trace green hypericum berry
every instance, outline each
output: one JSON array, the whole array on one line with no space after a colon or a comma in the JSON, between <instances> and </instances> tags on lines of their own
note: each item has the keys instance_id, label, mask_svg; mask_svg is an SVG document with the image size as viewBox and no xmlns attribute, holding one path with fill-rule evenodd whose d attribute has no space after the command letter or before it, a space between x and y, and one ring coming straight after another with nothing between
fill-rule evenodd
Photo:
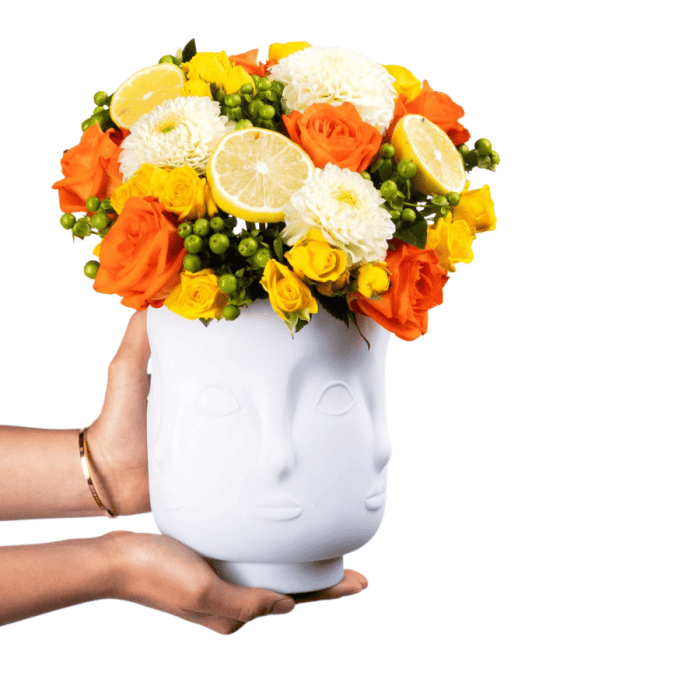
<instances>
[{"instance_id":1,"label":"green hypericum berry","mask_svg":"<svg viewBox=\"0 0 700 700\"><path fill-rule=\"evenodd\" d=\"M236 124L236 130L240 130L253 127L253 122L247 119L240 119Z\"/></svg>"},{"instance_id":2,"label":"green hypericum berry","mask_svg":"<svg viewBox=\"0 0 700 700\"><path fill-rule=\"evenodd\" d=\"M209 234L210 230L210 224L208 219L200 218L195 221L192 227L192 232L199 236L203 237Z\"/></svg>"},{"instance_id":3,"label":"green hypericum berry","mask_svg":"<svg viewBox=\"0 0 700 700\"><path fill-rule=\"evenodd\" d=\"M61 216L60 221L62 227L67 230L72 229L76 222L76 217L70 213L66 213Z\"/></svg>"},{"instance_id":4,"label":"green hypericum berry","mask_svg":"<svg viewBox=\"0 0 700 700\"><path fill-rule=\"evenodd\" d=\"M469 147L466 142L457 147L459 152L462 156L464 160L467 156L470 151Z\"/></svg>"},{"instance_id":5,"label":"green hypericum berry","mask_svg":"<svg viewBox=\"0 0 700 700\"><path fill-rule=\"evenodd\" d=\"M94 115L90 118L95 120L95 123L99 124L100 128L104 131L107 129L111 121L111 118L108 110L104 110Z\"/></svg>"},{"instance_id":6,"label":"green hypericum berry","mask_svg":"<svg viewBox=\"0 0 700 700\"><path fill-rule=\"evenodd\" d=\"M258 249L258 243L255 239L250 237L246 237L240 241L238 245L238 249L239 253L245 257L249 257L255 254Z\"/></svg>"},{"instance_id":7,"label":"green hypericum berry","mask_svg":"<svg viewBox=\"0 0 700 700\"><path fill-rule=\"evenodd\" d=\"M98 106L93 109L93 115L96 114L100 113L104 111L103 107Z\"/></svg>"},{"instance_id":8,"label":"green hypericum berry","mask_svg":"<svg viewBox=\"0 0 700 700\"><path fill-rule=\"evenodd\" d=\"M399 220L401 216L401 212L396 209L392 208L390 209L389 210L390 216L393 221L395 221Z\"/></svg>"},{"instance_id":9,"label":"green hypericum berry","mask_svg":"<svg viewBox=\"0 0 700 700\"><path fill-rule=\"evenodd\" d=\"M273 121L267 119L263 119L261 120L260 121L260 127L266 129L270 130L274 130L274 125Z\"/></svg>"},{"instance_id":10,"label":"green hypericum berry","mask_svg":"<svg viewBox=\"0 0 700 700\"><path fill-rule=\"evenodd\" d=\"M104 91L99 91L95 93L93 100L95 104L99 107L103 107L107 103L109 95Z\"/></svg>"},{"instance_id":11,"label":"green hypericum berry","mask_svg":"<svg viewBox=\"0 0 700 700\"><path fill-rule=\"evenodd\" d=\"M381 185L380 192L381 196L386 200L390 200L395 197L398 192L398 188L396 184L393 180L387 180Z\"/></svg>"},{"instance_id":12,"label":"green hypericum berry","mask_svg":"<svg viewBox=\"0 0 700 700\"><path fill-rule=\"evenodd\" d=\"M242 103L242 97L238 94L227 94L224 99L224 101L227 107L240 107Z\"/></svg>"},{"instance_id":13,"label":"green hypericum berry","mask_svg":"<svg viewBox=\"0 0 700 700\"><path fill-rule=\"evenodd\" d=\"M84 273L87 277L91 279L95 279L97 275L100 265L99 261L91 260L85 264L84 269Z\"/></svg>"},{"instance_id":14,"label":"green hypericum berry","mask_svg":"<svg viewBox=\"0 0 700 700\"><path fill-rule=\"evenodd\" d=\"M203 246L203 238L195 234L191 234L184 239L184 246L188 253L195 254L199 253Z\"/></svg>"},{"instance_id":15,"label":"green hypericum berry","mask_svg":"<svg viewBox=\"0 0 700 700\"><path fill-rule=\"evenodd\" d=\"M491 154L492 148L491 142L488 139L482 138L475 141L475 148L480 156L487 156Z\"/></svg>"},{"instance_id":16,"label":"green hypericum berry","mask_svg":"<svg viewBox=\"0 0 700 700\"><path fill-rule=\"evenodd\" d=\"M404 178L409 179L413 178L416 174L417 168L415 164L412 160L408 159L403 159L397 164L396 171L400 176Z\"/></svg>"},{"instance_id":17,"label":"green hypericum berry","mask_svg":"<svg viewBox=\"0 0 700 700\"><path fill-rule=\"evenodd\" d=\"M110 198L106 198L101 201L99 209L108 213L114 211L111 206L111 202Z\"/></svg>"},{"instance_id":18,"label":"green hypericum berry","mask_svg":"<svg viewBox=\"0 0 700 700\"><path fill-rule=\"evenodd\" d=\"M220 277L218 283L219 289L227 294L233 294L238 288L238 280L234 275L230 274L225 274Z\"/></svg>"},{"instance_id":19,"label":"green hypericum berry","mask_svg":"<svg viewBox=\"0 0 700 700\"><path fill-rule=\"evenodd\" d=\"M265 77L261 77L258 82L258 86L259 90L264 91L272 89L272 82L269 78Z\"/></svg>"},{"instance_id":20,"label":"green hypericum berry","mask_svg":"<svg viewBox=\"0 0 700 700\"><path fill-rule=\"evenodd\" d=\"M223 218L219 216L214 216L210 221L210 225L211 229L215 232L221 232L225 226Z\"/></svg>"},{"instance_id":21,"label":"green hypericum berry","mask_svg":"<svg viewBox=\"0 0 700 700\"><path fill-rule=\"evenodd\" d=\"M170 55L165 55L160 58L158 63L161 64L166 63L175 64L176 60L174 56Z\"/></svg>"},{"instance_id":22,"label":"green hypericum berry","mask_svg":"<svg viewBox=\"0 0 700 700\"><path fill-rule=\"evenodd\" d=\"M236 319L240 314L240 308L232 304L227 304L222 310L222 317L226 320L232 321Z\"/></svg>"},{"instance_id":23,"label":"green hypericum berry","mask_svg":"<svg viewBox=\"0 0 700 700\"><path fill-rule=\"evenodd\" d=\"M100 231L106 228L110 223L110 219L105 212L98 211L91 217L90 222L93 227Z\"/></svg>"},{"instance_id":24,"label":"green hypericum berry","mask_svg":"<svg viewBox=\"0 0 700 700\"><path fill-rule=\"evenodd\" d=\"M253 94L255 90L254 85L253 85L249 83L244 83L239 90L240 95L249 95Z\"/></svg>"},{"instance_id":25,"label":"green hypericum berry","mask_svg":"<svg viewBox=\"0 0 700 700\"><path fill-rule=\"evenodd\" d=\"M189 272L194 273L200 270L202 266L202 261L199 255L193 254L187 254L183 260L183 268Z\"/></svg>"},{"instance_id":26,"label":"green hypericum berry","mask_svg":"<svg viewBox=\"0 0 700 700\"><path fill-rule=\"evenodd\" d=\"M92 124L91 122L91 118L87 118L89 119L84 120L81 125L81 128L83 132L87 130Z\"/></svg>"},{"instance_id":27,"label":"green hypericum berry","mask_svg":"<svg viewBox=\"0 0 700 700\"><path fill-rule=\"evenodd\" d=\"M230 245L230 241L228 237L224 234L220 233L216 233L211 236L209 240L209 246L212 251L217 254L222 254L226 252Z\"/></svg>"},{"instance_id":28,"label":"green hypericum berry","mask_svg":"<svg viewBox=\"0 0 700 700\"><path fill-rule=\"evenodd\" d=\"M446 197L441 195L437 195L431 199L430 204L437 207L442 207L447 205L448 201Z\"/></svg>"},{"instance_id":29,"label":"green hypericum berry","mask_svg":"<svg viewBox=\"0 0 700 700\"><path fill-rule=\"evenodd\" d=\"M404 208L401 212L401 221L405 223L413 223L416 218L416 214L414 210L409 208Z\"/></svg>"},{"instance_id":30,"label":"green hypericum berry","mask_svg":"<svg viewBox=\"0 0 700 700\"><path fill-rule=\"evenodd\" d=\"M82 219L77 221L72 230L73 233L76 237L83 238L91 234L91 230L90 226L86 220Z\"/></svg>"},{"instance_id":31,"label":"green hypericum berry","mask_svg":"<svg viewBox=\"0 0 700 700\"><path fill-rule=\"evenodd\" d=\"M96 212L100 205L100 199L96 196L92 196L87 198L86 203L86 207L89 212Z\"/></svg>"},{"instance_id":32,"label":"green hypericum berry","mask_svg":"<svg viewBox=\"0 0 700 700\"><path fill-rule=\"evenodd\" d=\"M267 90L260 94L270 102L275 102L278 100L279 96L275 91L271 90Z\"/></svg>"},{"instance_id":33,"label":"green hypericum berry","mask_svg":"<svg viewBox=\"0 0 700 700\"><path fill-rule=\"evenodd\" d=\"M193 229L192 224L188 221L184 221L178 225L178 234L181 238L185 238L193 233Z\"/></svg>"},{"instance_id":34,"label":"green hypericum berry","mask_svg":"<svg viewBox=\"0 0 700 700\"><path fill-rule=\"evenodd\" d=\"M281 95L283 93L284 89L284 83L278 80L274 80L271 85L271 89Z\"/></svg>"},{"instance_id":35,"label":"green hypericum berry","mask_svg":"<svg viewBox=\"0 0 700 700\"><path fill-rule=\"evenodd\" d=\"M384 143L381 147L379 152L382 157L387 158L392 158L395 154L395 149L390 143Z\"/></svg>"},{"instance_id":36,"label":"green hypericum berry","mask_svg":"<svg viewBox=\"0 0 700 700\"><path fill-rule=\"evenodd\" d=\"M253 119L259 116L259 111L263 104L260 100L256 99L249 104L248 111L249 114Z\"/></svg>"},{"instance_id":37,"label":"green hypericum berry","mask_svg":"<svg viewBox=\"0 0 700 700\"><path fill-rule=\"evenodd\" d=\"M370 173L366 171L362 171L360 174L362 178L367 180L371 180L371 176Z\"/></svg>"},{"instance_id":38,"label":"green hypericum berry","mask_svg":"<svg viewBox=\"0 0 700 700\"><path fill-rule=\"evenodd\" d=\"M261 248L252 256L251 263L254 267L261 269L264 268L270 258L270 251L266 248Z\"/></svg>"},{"instance_id":39,"label":"green hypericum berry","mask_svg":"<svg viewBox=\"0 0 700 700\"><path fill-rule=\"evenodd\" d=\"M258 109L258 116L262 119L268 120L272 120L276 115L275 108L270 105L263 105Z\"/></svg>"},{"instance_id":40,"label":"green hypericum berry","mask_svg":"<svg viewBox=\"0 0 700 700\"><path fill-rule=\"evenodd\" d=\"M229 121L237 121L242 118L243 115L241 107L231 108L233 107L225 107L225 114Z\"/></svg>"},{"instance_id":41,"label":"green hypericum berry","mask_svg":"<svg viewBox=\"0 0 700 700\"><path fill-rule=\"evenodd\" d=\"M500 164L500 157L497 152L493 151L492 151L490 156L492 164L496 165Z\"/></svg>"},{"instance_id":42,"label":"green hypericum berry","mask_svg":"<svg viewBox=\"0 0 700 700\"><path fill-rule=\"evenodd\" d=\"M456 192L448 192L446 196L447 202L449 206L454 207L459 204L461 198L461 194Z\"/></svg>"},{"instance_id":43,"label":"green hypericum berry","mask_svg":"<svg viewBox=\"0 0 700 700\"><path fill-rule=\"evenodd\" d=\"M218 89L214 94L213 98L217 101L222 105L226 104L225 103L226 94L223 89Z\"/></svg>"}]
</instances>

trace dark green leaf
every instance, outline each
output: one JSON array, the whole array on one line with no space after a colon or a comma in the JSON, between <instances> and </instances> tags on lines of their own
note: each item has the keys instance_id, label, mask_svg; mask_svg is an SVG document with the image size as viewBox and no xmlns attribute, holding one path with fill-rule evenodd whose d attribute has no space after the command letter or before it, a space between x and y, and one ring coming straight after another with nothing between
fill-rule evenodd
<instances>
[{"instance_id":1,"label":"dark green leaf","mask_svg":"<svg viewBox=\"0 0 700 700\"><path fill-rule=\"evenodd\" d=\"M187 43L182 52L182 63L188 62L192 59L197 52L196 45L194 38Z\"/></svg>"},{"instance_id":2,"label":"dark green leaf","mask_svg":"<svg viewBox=\"0 0 700 700\"><path fill-rule=\"evenodd\" d=\"M343 322L348 326L351 312L348 306L345 296L331 297L320 295L317 298L321 306L333 317Z\"/></svg>"},{"instance_id":3,"label":"dark green leaf","mask_svg":"<svg viewBox=\"0 0 700 700\"><path fill-rule=\"evenodd\" d=\"M403 241L420 249L424 249L427 242L427 233L428 225L425 220L416 220L413 224L396 230L394 237Z\"/></svg>"},{"instance_id":4,"label":"dark green leaf","mask_svg":"<svg viewBox=\"0 0 700 700\"><path fill-rule=\"evenodd\" d=\"M283 244L281 238L275 237L273 245L275 254L279 262L284 262L283 251Z\"/></svg>"},{"instance_id":5,"label":"dark green leaf","mask_svg":"<svg viewBox=\"0 0 700 700\"><path fill-rule=\"evenodd\" d=\"M199 318L199 319L206 328L212 320L210 317L209 319Z\"/></svg>"},{"instance_id":6,"label":"dark green leaf","mask_svg":"<svg viewBox=\"0 0 700 700\"><path fill-rule=\"evenodd\" d=\"M349 316L360 335L366 343L369 351L371 348L370 344L368 340L361 331L357 322L357 314L349 309Z\"/></svg>"}]
</instances>

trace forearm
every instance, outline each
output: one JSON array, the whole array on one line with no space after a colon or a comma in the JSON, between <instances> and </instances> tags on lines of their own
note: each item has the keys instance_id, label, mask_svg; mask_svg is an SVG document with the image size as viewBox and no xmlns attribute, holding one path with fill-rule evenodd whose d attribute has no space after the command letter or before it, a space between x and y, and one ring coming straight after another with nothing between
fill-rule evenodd
<instances>
[{"instance_id":1,"label":"forearm","mask_svg":"<svg viewBox=\"0 0 700 700\"><path fill-rule=\"evenodd\" d=\"M33 518L70 517L93 516L103 514L91 494L81 470L78 443L78 430L47 430L31 428L0 426L0 520L9 520ZM99 473L99 468L93 468L93 477L98 493L104 497L106 486Z\"/></svg>"},{"instance_id":2,"label":"forearm","mask_svg":"<svg viewBox=\"0 0 700 700\"><path fill-rule=\"evenodd\" d=\"M107 536L89 539L77 539L44 544L0 547L0 625L9 623L83 602L110 597L114 577Z\"/></svg>"}]
</instances>

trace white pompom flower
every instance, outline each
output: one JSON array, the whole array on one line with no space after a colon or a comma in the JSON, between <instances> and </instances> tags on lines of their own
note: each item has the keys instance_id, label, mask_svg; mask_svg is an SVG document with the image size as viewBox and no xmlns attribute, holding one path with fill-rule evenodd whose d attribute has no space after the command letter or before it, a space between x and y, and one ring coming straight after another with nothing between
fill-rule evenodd
<instances>
[{"instance_id":1,"label":"white pompom flower","mask_svg":"<svg viewBox=\"0 0 700 700\"><path fill-rule=\"evenodd\" d=\"M125 182L145 163L160 167L174 167L189 166L201 175L205 173L207 162L215 146L222 136L232 128L226 117L221 115L219 104L208 97L185 96L166 101L141 117L132 127L129 134L121 144L122 151L119 157L120 169Z\"/></svg>"},{"instance_id":2,"label":"white pompom flower","mask_svg":"<svg viewBox=\"0 0 700 700\"><path fill-rule=\"evenodd\" d=\"M374 126L383 134L392 121L397 94L393 86L394 79L382 65L357 52L341 48L310 47L294 53L280 60L270 71L270 78L281 81L284 85L282 104L287 114L295 110L302 112L311 105L317 103L328 103L336 106L348 101L356 107L362 120Z\"/></svg>"},{"instance_id":3,"label":"white pompom flower","mask_svg":"<svg viewBox=\"0 0 700 700\"><path fill-rule=\"evenodd\" d=\"M347 254L349 266L353 267L367 262L382 261L386 258L388 240L394 235L395 227L388 212L382 205L384 201L372 183L357 173L329 163L323 170L318 169L291 198L283 208L286 226L281 233L282 238L288 245L293 245L312 229L319 229L328 243L341 249Z\"/></svg>"}]
</instances>

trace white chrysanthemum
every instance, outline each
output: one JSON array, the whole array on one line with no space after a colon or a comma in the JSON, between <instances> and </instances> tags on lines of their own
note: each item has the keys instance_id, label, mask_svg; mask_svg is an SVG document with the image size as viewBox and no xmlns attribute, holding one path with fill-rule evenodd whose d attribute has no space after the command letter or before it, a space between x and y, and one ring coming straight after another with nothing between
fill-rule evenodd
<instances>
[{"instance_id":1,"label":"white chrysanthemum","mask_svg":"<svg viewBox=\"0 0 700 700\"><path fill-rule=\"evenodd\" d=\"M373 261L384 261L387 251L387 240L392 237L395 229L388 212L382 205L384 201L372 183L357 173L329 163L323 170L318 169L291 198L283 208L286 225L280 236L291 246L313 228L320 229L328 243L338 247L346 252L350 266Z\"/></svg>"},{"instance_id":2,"label":"white chrysanthemum","mask_svg":"<svg viewBox=\"0 0 700 700\"><path fill-rule=\"evenodd\" d=\"M382 134L392 121L397 94L393 87L394 79L382 65L357 52L340 48L309 47L283 58L270 70L270 78L281 81L285 85L282 97L282 104L287 114L295 110L302 112L313 103L328 103L334 105L350 102L356 107L363 121L375 126Z\"/></svg>"},{"instance_id":3,"label":"white chrysanthemum","mask_svg":"<svg viewBox=\"0 0 700 700\"><path fill-rule=\"evenodd\" d=\"M148 163L160 167L174 167L189 166L204 175L208 159L215 145L230 128L226 117L221 115L219 104L208 97L185 96L167 100L144 115L135 123L121 145L122 151L119 157L120 168L124 181L131 177L141 165Z\"/></svg>"}]
</instances>

